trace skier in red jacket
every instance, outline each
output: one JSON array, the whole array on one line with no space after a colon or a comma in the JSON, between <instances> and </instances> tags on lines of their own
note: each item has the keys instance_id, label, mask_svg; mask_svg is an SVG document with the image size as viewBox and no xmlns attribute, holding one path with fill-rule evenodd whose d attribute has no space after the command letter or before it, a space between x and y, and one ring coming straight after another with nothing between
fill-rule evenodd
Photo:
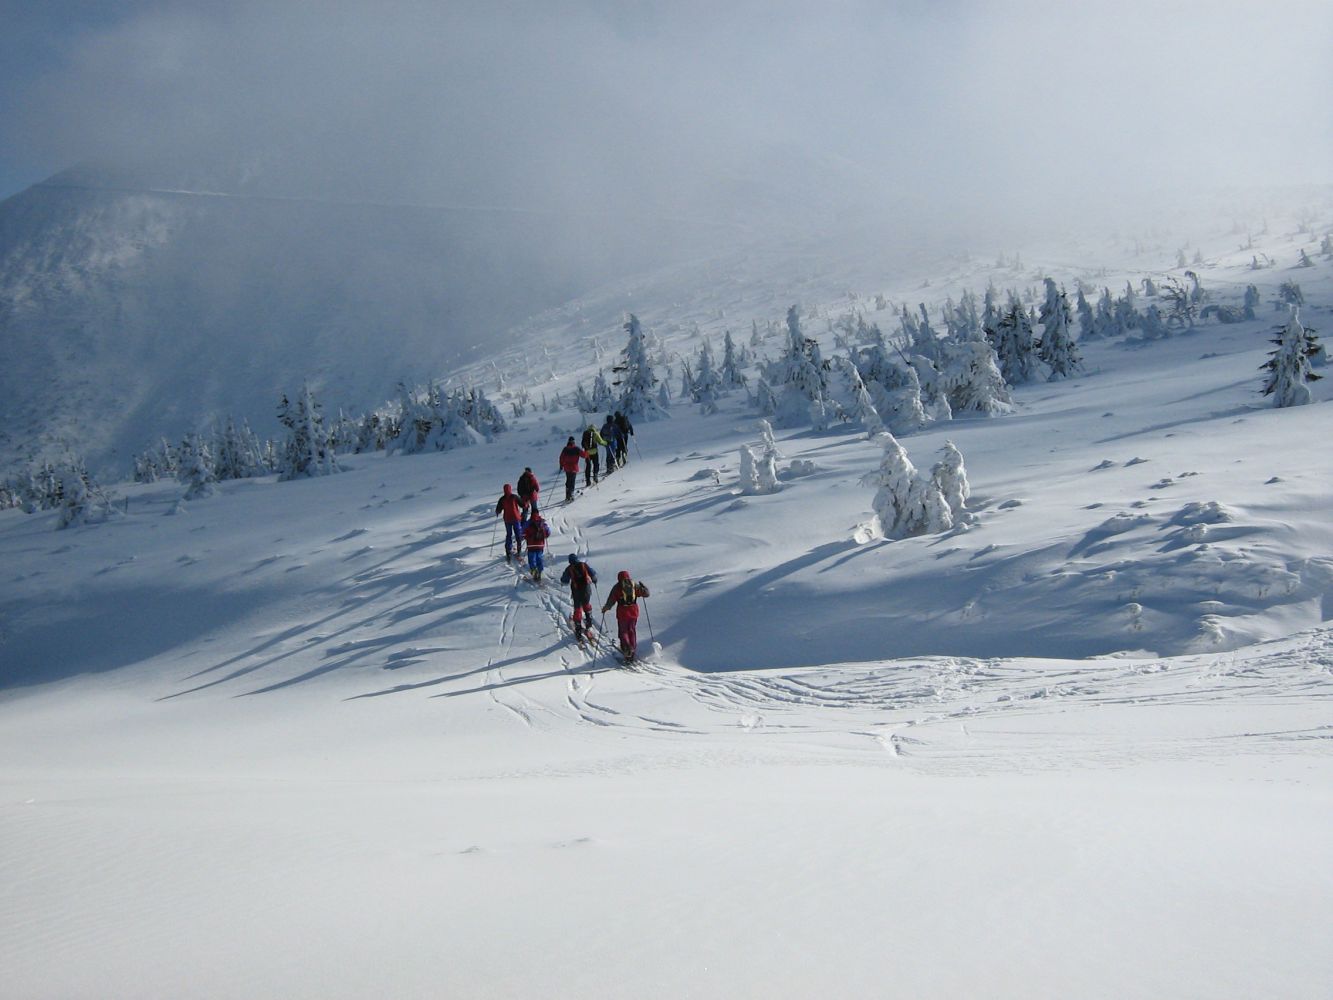
<instances>
[{"instance_id":1,"label":"skier in red jacket","mask_svg":"<svg viewBox=\"0 0 1333 1000\"><path fill-rule=\"evenodd\" d=\"M523 535L522 531L523 505L518 496L514 494L510 484L504 484L503 493L495 505L496 516L503 516L506 533L504 546L506 561L510 560L516 547L518 556L522 556Z\"/></svg>"},{"instance_id":2,"label":"skier in red jacket","mask_svg":"<svg viewBox=\"0 0 1333 1000\"><path fill-rule=\"evenodd\" d=\"M621 655L627 663L635 660L637 645L636 627L639 614L638 599L650 596L648 588L643 584L632 580L628 571L623 570L618 573L616 584L612 588L602 608L603 614L615 605Z\"/></svg>"},{"instance_id":3,"label":"skier in red jacket","mask_svg":"<svg viewBox=\"0 0 1333 1000\"><path fill-rule=\"evenodd\" d=\"M579 468L580 459L588 460L588 453L577 445L574 437L570 436L566 445L559 454L559 466L566 476L565 490L565 503L572 501L574 495Z\"/></svg>"},{"instance_id":4,"label":"skier in red jacket","mask_svg":"<svg viewBox=\"0 0 1333 1000\"><path fill-rule=\"evenodd\" d=\"M526 522L528 509L536 509L540 488L538 482L530 467L526 467L517 482L516 490L524 509L524 516L522 520Z\"/></svg>"}]
</instances>

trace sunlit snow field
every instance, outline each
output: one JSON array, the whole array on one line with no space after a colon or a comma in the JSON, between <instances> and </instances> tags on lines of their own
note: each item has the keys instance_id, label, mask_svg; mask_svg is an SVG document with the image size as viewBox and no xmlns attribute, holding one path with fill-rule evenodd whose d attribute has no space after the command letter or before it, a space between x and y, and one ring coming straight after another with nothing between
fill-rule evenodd
<instances>
[{"instance_id":1,"label":"sunlit snow field","mask_svg":"<svg viewBox=\"0 0 1333 1000\"><path fill-rule=\"evenodd\" d=\"M240 481L186 504L177 483L119 486L127 512L106 524L55 531L55 513L0 512L0 994L16 997L810 997L1326 997L1333 993L1333 760L1333 501L1328 381L1308 406L1275 411L1258 393L1279 280L1302 283L1305 323L1328 337L1333 263L1250 272L1231 234L1204 245L1203 287L1230 303L1254 280L1265 296L1256 322L1200 327L1133 350L1116 341L1084 345L1085 378L1019 387L1013 415L948 421L900 439L915 464L929 468L948 439L966 459L975 524L944 534L887 542L870 525L879 447L858 427L777 433L784 460L813 464L772 496L740 496L737 449L760 435L742 391L707 418L678 400L668 421L638 424L629 465L565 507L550 503L550 566L584 554L606 584L623 567L652 587L639 641L660 648L632 670L575 644L555 572L538 588L503 561L492 514L501 486L531 464L554 502L556 453L580 423L574 411L529 414L493 445L426 456L346 456L342 475L300 482ZM829 355L828 322L856 307L891 333L895 317L868 304L876 293L936 309L946 296L1090 275L1116 292L1168 259L1045 265L1033 254L1021 274L966 260L909 278L847 274L758 257L702 263L606 290L521 328L522 349L496 357L514 385L551 398L596 374L592 338L614 353L628 308L684 355L729 327L740 341L798 300ZM1295 244L1274 228L1271 255L1293 260Z\"/></svg>"}]
</instances>

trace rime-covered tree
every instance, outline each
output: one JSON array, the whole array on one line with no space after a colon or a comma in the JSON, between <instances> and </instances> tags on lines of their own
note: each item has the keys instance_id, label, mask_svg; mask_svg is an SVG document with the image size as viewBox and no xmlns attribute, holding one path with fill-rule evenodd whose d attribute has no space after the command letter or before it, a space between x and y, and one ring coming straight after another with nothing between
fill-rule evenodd
<instances>
[{"instance_id":1,"label":"rime-covered tree","mask_svg":"<svg viewBox=\"0 0 1333 1000\"><path fill-rule=\"evenodd\" d=\"M51 469L51 473L58 483L47 506L58 506L57 528L62 529L81 524L93 524L105 521L116 511L110 498L87 471L82 459L75 457L60 467Z\"/></svg>"},{"instance_id":2,"label":"rime-covered tree","mask_svg":"<svg viewBox=\"0 0 1333 1000\"><path fill-rule=\"evenodd\" d=\"M883 535L887 538L902 538L947 530L954 524L948 501L930 477L921 475L912 464L906 452L892 434L886 433L879 437L883 449L880 467L875 481L878 488L873 500L873 506Z\"/></svg>"},{"instance_id":3,"label":"rime-covered tree","mask_svg":"<svg viewBox=\"0 0 1333 1000\"><path fill-rule=\"evenodd\" d=\"M1138 327L1138 316L1135 293L1132 284L1127 282L1125 294L1115 300L1115 314L1116 324L1120 333L1125 334Z\"/></svg>"},{"instance_id":4,"label":"rime-covered tree","mask_svg":"<svg viewBox=\"0 0 1333 1000\"><path fill-rule=\"evenodd\" d=\"M1043 335L1036 345L1038 358L1050 368L1049 380L1061 379L1072 376L1081 366L1081 360L1070 329L1071 314L1065 291L1057 288L1053 279L1045 278L1046 296L1039 318L1043 328Z\"/></svg>"},{"instance_id":5,"label":"rime-covered tree","mask_svg":"<svg viewBox=\"0 0 1333 1000\"><path fill-rule=\"evenodd\" d=\"M1103 288L1102 292L1098 299L1095 312L1094 323L1095 336L1099 338L1107 338L1121 334L1123 331L1120 326L1115 307L1115 303L1109 288Z\"/></svg>"},{"instance_id":6,"label":"rime-covered tree","mask_svg":"<svg viewBox=\"0 0 1333 1000\"><path fill-rule=\"evenodd\" d=\"M667 415L656 396L655 388L657 381L651 360L648 340L636 315L630 314L624 325L628 338L627 346L622 353L623 361L614 369L620 377L617 383L621 391L618 409L631 419L656 420Z\"/></svg>"},{"instance_id":7,"label":"rime-covered tree","mask_svg":"<svg viewBox=\"0 0 1333 1000\"><path fill-rule=\"evenodd\" d=\"M826 371L817 343L803 334L798 306L793 305L787 312L788 341L783 355L770 366L770 377L775 385L781 387L774 418L782 427L794 427L820 423L824 414L824 400L827 390Z\"/></svg>"},{"instance_id":8,"label":"rime-covered tree","mask_svg":"<svg viewBox=\"0 0 1333 1000\"><path fill-rule=\"evenodd\" d=\"M321 408L309 386L304 385L294 404L284 395L278 405L278 421L289 431L280 460L280 478L287 480L331 474L340 471L335 455L329 444L323 421Z\"/></svg>"},{"instance_id":9,"label":"rime-covered tree","mask_svg":"<svg viewBox=\"0 0 1333 1000\"><path fill-rule=\"evenodd\" d=\"M866 386L854 364L848 362L846 366L847 376L849 380L852 398L851 416L861 423L868 437L872 437L885 430L883 422Z\"/></svg>"},{"instance_id":10,"label":"rime-covered tree","mask_svg":"<svg viewBox=\"0 0 1333 1000\"><path fill-rule=\"evenodd\" d=\"M681 358L681 377L679 395L682 400L687 399L695 401L695 391L694 376L691 364L687 358Z\"/></svg>"},{"instance_id":11,"label":"rime-covered tree","mask_svg":"<svg viewBox=\"0 0 1333 1000\"><path fill-rule=\"evenodd\" d=\"M1035 338L1027 312L1016 298L1011 297L1009 305L996 324L995 338L992 343L1004 381L1013 387L1032 381L1035 375Z\"/></svg>"},{"instance_id":12,"label":"rime-covered tree","mask_svg":"<svg viewBox=\"0 0 1333 1000\"><path fill-rule=\"evenodd\" d=\"M262 446L257 436L245 420L238 428L232 419L228 418L223 430L215 435L213 450L213 462L217 480L243 479L267 474L269 470L264 464Z\"/></svg>"},{"instance_id":13,"label":"rime-covered tree","mask_svg":"<svg viewBox=\"0 0 1333 1000\"><path fill-rule=\"evenodd\" d=\"M740 353L734 342L731 332L727 330L724 336L724 355L721 367L721 376L723 385L729 388L737 388L744 387L747 381L745 376L740 372L741 358Z\"/></svg>"},{"instance_id":14,"label":"rime-covered tree","mask_svg":"<svg viewBox=\"0 0 1333 1000\"><path fill-rule=\"evenodd\" d=\"M695 401L699 403L703 414L707 415L716 413L718 409L718 401L722 393L723 381L721 374L715 366L711 346L708 341L704 339L697 357L697 369L693 380Z\"/></svg>"},{"instance_id":15,"label":"rime-covered tree","mask_svg":"<svg viewBox=\"0 0 1333 1000\"><path fill-rule=\"evenodd\" d=\"M591 396L591 400L593 405L592 409L599 412L611 408L615 398L610 386L603 371L599 370L598 375L594 378Z\"/></svg>"},{"instance_id":16,"label":"rime-covered tree","mask_svg":"<svg viewBox=\"0 0 1333 1000\"><path fill-rule=\"evenodd\" d=\"M1151 304L1143 313L1139 314L1139 339L1148 341L1163 339L1170 336L1170 332L1162 316L1159 307L1155 304Z\"/></svg>"},{"instance_id":17,"label":"rime-covered tree","mask_svg":"<svg viewBox=\"0 0 1333 1000\"><path fill-rule=\"evenodd\" d=\"M212 452L204 438L197 434L189 434L182 444L180 465L177 478L186 488L182 498L187 500L202 499L214 494L217 477Z\"/></svg>"},{"instance_id":18,"label":"rime-covered tree","mask_svg":"<svg viewBox=\"0 0 1333 1000\"><path fill-rule=\"evenodd\" d=\"M1096 319L1093 309L1080 285L1077 291L1075 310L1077 314L1079 327L1079 340L1085 340L1095 339L1098 335Z\"/></svg>"},{"instance_id":19,"label":"rime-covered tree","mask_svg":"<svg viewBox=\"0 0 1333 1000\"><path fill-rule=\"evenodd\" d=\"M1293 308L1287 323L1276 331L1272 342L1277 346L1261 369L1267 372L1262 390L1264 395L1273 395L1275 408L1309 404L1313 399L1308 384L1323 377L1312 372L1311 359L1320 354L1320 347L1314 330L1303 326L1299 317L1299 310Z\"/></svg>"},{"instance_id":20,"label":"rime-covered tree","mask_svg":"<svg viewBox=\"0 0 1333 1000\"><path fill-rule=\"evenodd\" d=\"M1012 398L1000 370L995 352L986 341L971 339L947 344L940 370L941 382L952 413L969 412L990 416L1008 412L1012 407Z\"/></svg>"},{"instance_id":21,"label":"rime-covered tree","mask_svg":"<svg viewBox=\"0 0 1333 1000\"><path fill-rule=\"evenodd\" d=\"M1256 309L1260 302L1260 293L1255 285L1249 283L1246 287L1243 304L1243 310L1244 318L1248 320L1252 320L1256 318Z\"/></svg>"},{"instance_id":22,"label":"rime-covered tree","mask_svg":"<svg viewBox=\"0 0 1333 1000\"><path fill-rule=\"evenodd\" d=\"M973 518L966 512L966 502L970 495L971 491L962 456L952 441L946 441L942 451L942 456L932 469L931 477L933 483L943 496L948 504L954 524L970 522Z\"/></svg>"}]
</instances>

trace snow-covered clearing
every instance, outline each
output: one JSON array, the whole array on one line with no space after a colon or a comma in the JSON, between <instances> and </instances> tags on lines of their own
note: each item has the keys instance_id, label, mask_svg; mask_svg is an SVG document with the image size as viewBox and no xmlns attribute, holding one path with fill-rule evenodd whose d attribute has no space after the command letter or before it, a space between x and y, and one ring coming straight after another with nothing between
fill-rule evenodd
<instances>
[{"instance_id":1,"label":"snow-covered clearing","mask_svg":"<svg viewBox=\"0 0 1333 1000\"><path fill-rule=\"evenodd\" d=\"M553 530L544 587L504 563L491 516L501 486L531 464L554 502L556 457L574 414L532 415L494 445L419 457L350 456L343 475L291 483L230 481L212 498L178 505L178 484L123 487L129 513L106 524L53 531L55 515L0 511L0 916L1 994L16 997L688 996L1325 997L1333 993L1332 920L1333 540L1327 380L1310 406L1274 411L1256 394L1275 311L1249 323L1213 325L1132 351L1114 342L1085 345L1086 378L1020 388L1012 416L952 421L900 439L919 467L951 439L966 458L976 522L967 530L889 542L867 530L879 449L854 429L778 433L783 463L811 463L773 496L737 495L738 448L760 434L739 393L708 418L679 403L669 421L638 425L630 464L568 506L546 506ZM586 555L606 586L623 567L653 588L639 640L662 650L629 671L574 644L558 573L570 551ZM681 315L672 348L691 352L690 316L779 316L793 290L778 286L701 283L635 306L649 323ZM617 350L623 294L579 304L577 325ZM1327 261L1301 273L1308 324L1329 333ZM1250 280L1239 258L1203 272L1205 285L1230 290ZM551 317L525 349L568 341L573 322ZM592 377L556 351L554 389ZM981 292L986 272L951 278Z\"/></svg>"}]
</instances>

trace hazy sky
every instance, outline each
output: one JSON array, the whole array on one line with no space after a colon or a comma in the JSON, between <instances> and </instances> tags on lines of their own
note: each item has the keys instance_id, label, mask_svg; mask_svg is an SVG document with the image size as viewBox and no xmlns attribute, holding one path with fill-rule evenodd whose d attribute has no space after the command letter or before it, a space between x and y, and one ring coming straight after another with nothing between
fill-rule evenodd
<instances>
[{"instance_id":1,"label":"hazy sky","mask_svg":"<svg viewBox=\"0 0 1333 1000\"><path fill-rule=\"evenodd\" d=\"M1207 186L1255 181L1333 181L1333 4L1325 0L1050 2L624 2L295 2L291 0L33 0L0 0L0 197L85 158L249 162L272 185L334 196L689 213L717 211L720 182L791 171L793 185L855 183L859 194L948 211L984 203L1022 212L1044 202L1122 198L1187 182ZM806 153L822 167L808 172L799 163Z\"/></svg>"}]
</instances>

